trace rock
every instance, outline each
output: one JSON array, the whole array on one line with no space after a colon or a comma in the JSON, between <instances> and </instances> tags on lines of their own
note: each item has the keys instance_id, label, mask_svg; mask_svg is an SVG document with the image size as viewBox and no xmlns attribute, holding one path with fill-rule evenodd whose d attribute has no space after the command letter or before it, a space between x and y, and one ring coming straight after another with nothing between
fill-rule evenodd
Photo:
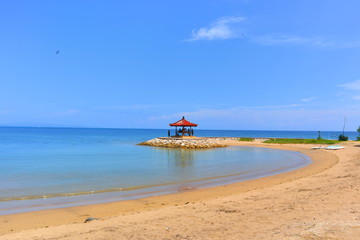
<instances>
[{"instance_id":1,"label":"rock","mask_svg":"<svg viewBox=\"0 0 360 240\"><path fill-rule=\"evenodd\" d=\"M183 138L155 138L139 144L139 145L143 145L159 147L180 148L211 148L226 147L227 145L219 141L222 139L214 138L189 138L191 139Z\"/></svg>"},{"instance_id":2,"label":"rock","mask_svg":"<svg viewBox=\"0 0 360 240\"><path fill-rule=\"evenodd\" d=\"M85 223L95 220L100 220L98 218L90 217L89 217L83 222Z\"/></svg>"}]
</instances>

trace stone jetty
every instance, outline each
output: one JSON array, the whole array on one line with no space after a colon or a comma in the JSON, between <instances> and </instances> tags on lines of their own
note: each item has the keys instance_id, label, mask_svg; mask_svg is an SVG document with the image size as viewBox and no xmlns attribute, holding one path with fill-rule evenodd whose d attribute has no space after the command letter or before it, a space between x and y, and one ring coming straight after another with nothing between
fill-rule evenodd
<instances>
[{"instance_id":1,"label":"stone jetty","mask_svg":"<svg viewBox=\"0 0 360 240\"><path fill-rule=\"evenodd\" d=\"M225 139L221 138L201 138L197 137L187 138L162 137L161 137L157 138L155 138L141 143L138 145L142 145L158 147L179 148L189 148L193 149L200 148L204 149L205 148L214 148L225 147L229 146L227 145L222 141L220 141Z\"/></svg>"}]
</instances>

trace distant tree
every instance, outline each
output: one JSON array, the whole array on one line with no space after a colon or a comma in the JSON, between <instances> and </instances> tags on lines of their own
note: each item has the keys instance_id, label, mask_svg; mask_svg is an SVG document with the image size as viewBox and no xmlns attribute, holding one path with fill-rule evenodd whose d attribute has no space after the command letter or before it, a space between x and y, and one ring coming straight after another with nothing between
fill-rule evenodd
<instances>
[{"instance_id":1,"label":"distant tree","mask_svg":"<svg viewBox=\"0 0 360 240\"><path fill-rule=\"evenodd\" d=\"M322 140L321 133L319 129L318 133L318 137L317 140Z\"/></svg>"},{"instance_id":2,"label":"distant tree","mask_svg":"<svg viewBox=\"0 0 360 240\"><path fill-rule=\"evenodd\" d=\"M344 118L343 131L341 135L340 134L338 140L341 141L347 141L348 139L347 135L346 137L345 134L345 128L347 119L345 116Z\"/></svg>"},{"instance_id":3,"label":"distant tree","mask_svg":"<svg viewBox=\"0 0 360 240\"><path fill-rule=\"evenodd\" d=\"M348 137L343 135L342 133L341 136L340 134L338 140L341 141L348 141Z\"/></svg>"},{"instance_id":4,"label":"distant tree","mask_svg":"<svg viewBox=\"0 0 360 240\"><path fill-rule=\"evenodd\" d=\"M358 129L357 130L357 131L359 134L358 138L357 136L357 141L360 141L360 125Z\"/></svg>"}]
</instances>

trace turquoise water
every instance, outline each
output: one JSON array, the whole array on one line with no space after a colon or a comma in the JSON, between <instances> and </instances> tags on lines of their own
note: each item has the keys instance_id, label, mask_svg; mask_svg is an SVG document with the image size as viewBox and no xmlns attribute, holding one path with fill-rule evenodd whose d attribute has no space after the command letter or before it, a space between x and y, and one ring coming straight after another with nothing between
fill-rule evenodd
<instances>
[{"instance_id":1,"label":"turquoise water","mask_svg":"<svg viewBox=\"0 0 360 240\"><path fill-rule=\"evenodd\" d=\"M72 206L93 203L119 200L180 191L192 188L211 186L266 176L295 169L304 166L310 162L308 158L295 152L261 148L241 147L233 147L203 150L192 150L157 148L135 145L138 143L155 137L167 135L167 130L121 129L42 128L31 128L1 127L0 132L0 204L0 214L5 214L49 208ZM308 138L313 133L315 138L318 132L213 131L196 131L196 136L279 137L303 137Z\"/></svg>"}]
</instances>

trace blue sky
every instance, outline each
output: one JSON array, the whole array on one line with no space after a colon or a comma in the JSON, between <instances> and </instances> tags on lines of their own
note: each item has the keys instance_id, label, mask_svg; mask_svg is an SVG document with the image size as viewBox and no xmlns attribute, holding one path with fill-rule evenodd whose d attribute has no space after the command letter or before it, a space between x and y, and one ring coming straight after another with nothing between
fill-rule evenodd
<instances>
[{"instance_id":1,"label":"blue sky","mask_svg":"<svg viewBox=\"0 0 360 240\"><path fill-rule=\"evenodd\" d=\"M158 1L55 1L12 1L0 1L0 125L27 126L117 127L122 128L167 128L167 124L178 120L184 115L203 129L288 130L342 130L343 120L347 118L347 130L356 130L360 123L360 28L359 1L283 0L262 1L258 0Z\"/></svg>"}]
</instances>

